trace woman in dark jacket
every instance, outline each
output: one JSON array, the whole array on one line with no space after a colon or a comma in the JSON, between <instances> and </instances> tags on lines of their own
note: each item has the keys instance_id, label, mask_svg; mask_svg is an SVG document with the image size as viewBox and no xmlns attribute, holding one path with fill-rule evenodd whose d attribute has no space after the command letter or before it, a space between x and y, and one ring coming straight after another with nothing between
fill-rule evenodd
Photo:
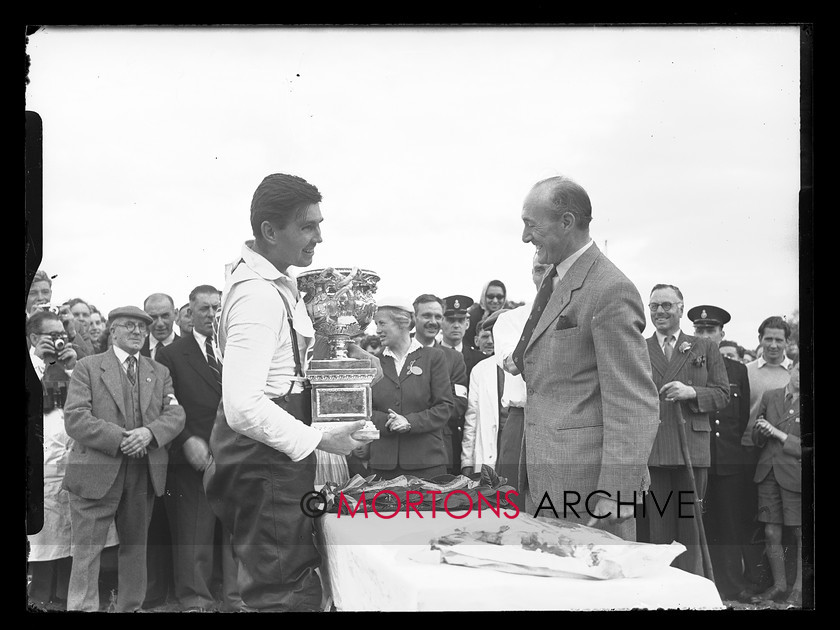
<instances>
[{"instance_id":1,"label":"woman in dark jacket","mask_svg":"<svg viewBox=\"0 0 840 630\"><path fill-rule=\"evenodd\" d=\"M447 461L443 435L443 428L455 407L445 354L440 348L424 347L409 335L414 324L413 307L401 299L378 300L378 309L374 319L382 345L380 360L384 376L372 388L373 405L372 420L380 432L380 438L370 444L370 470L385 480L405 474L427 479L447 473Z\"/></svg>"}]
</instances>

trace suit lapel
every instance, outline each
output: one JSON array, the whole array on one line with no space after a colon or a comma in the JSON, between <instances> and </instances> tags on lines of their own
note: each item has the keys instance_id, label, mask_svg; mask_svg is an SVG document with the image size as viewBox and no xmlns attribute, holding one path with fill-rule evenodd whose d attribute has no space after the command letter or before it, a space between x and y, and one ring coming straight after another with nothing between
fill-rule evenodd
<instances>
[{"instance_id":1,"label":"suit lapel","mask_svg":"<svg viewBox=\"0 0 840 630\"><path fill-rule=\"evenodd\" d=\"M693 344L695 338L686 335L682 331L677 339L672 358L668 365L664 376L665 382L669 382L674 379L683 367L688 359L691 353L690 351L682 352L679 349L683 342L687 342Z\"/></svg>"},{"instance_id":2,"label":"suit lapel","mask_svg":"<svg viewBox=\"0 0 840 630\"><path fill-rule=\"evenodd\" d=\"M667 371L668 367L668 362L658 342L658 339L655 334L648 338L647 341L652 368L659 378L662 378Z\"/></svg>"},{"instance_id":3,"label":"suit lapel","mask_svg":"<svg viewBox=\"0 0 840 630\"><path fill-rule=\"evenodd\" d=\"M387 356L381 356L380 361L383 373L383 375L390 379L393 383L399 383L399 379L396 373L395 364L393 357Z\"/></svg>"},{"instance_id":4,"label":"suit lapel","mask_svg":"<svg viewBox=\"0 0 840 630\"><path fill-rule=\"evenodd\" d=\"M417 349L407 355L404 362L402 371L399 377L400 383L412 374L408 370L409 365L411 365L412 361L416 361L420 356L417 352L421 349Z\"/></svg>"},{"instance_id":5,"label":"suit lapel","mask_svg":"<svg viewBox=\"0 0 840 630\"><path fill-rule=\"evenodd\" d=\"M139 398L141 413L145 419L146 411L151 401L155 378L154 369L150 360L144 357L138 360L138 376Z\"/></svg>"},{"instance_id":6,"label":"suit lapel","mask_svg":"<svg viewBox=\"0 0 840 630\"><path fill-rule=\"evenodd\" d=\"M102 375L102 381L113 398L124 418L127 416L125 407L124 394L122 387L122 379L121 375L122 367L112 348L110 348L103 358L101 363Z\"/></svg>"},{"instance_id":7,"label":"suit lapel","mask_svg":"<svg viewBox=\"0 0 840 630\"><path fill-rule=\"evenodd\" d=\"M534 330L528 345L529 348L540 335L544 333L551 324L569 304L573 293L581 287L592 266L601 253L594 241L591 246L580 256L562 278L553 292L547 305Z\"/></svg>"},{"instance_id":8,"label":"suit lapel","mask_svg":"<svg viewBox=\"0 0 840 630\"><path fill-rule=\"evenodd\" d=\"M209 366L194 336L190 335L180 345L182 346L184 355L189 365L218 393L221 394L221 386Z\"/></svg>"}]
</instances>

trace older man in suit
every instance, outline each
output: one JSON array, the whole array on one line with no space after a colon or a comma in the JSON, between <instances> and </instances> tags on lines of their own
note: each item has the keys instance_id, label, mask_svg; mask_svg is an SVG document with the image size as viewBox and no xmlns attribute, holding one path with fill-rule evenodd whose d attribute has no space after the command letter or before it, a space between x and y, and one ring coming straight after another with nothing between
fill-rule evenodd
<instances>
[{"instance_id":1,"label":"older man in suit","mask_svg":"<svg viewBox=\"0 0 840 630\"><path fill-rule=\"evenodd\" d=\"M729 381L724 363L716 343L710 339L687 335L680 330L680 320L684 311L683 295L677 286L657 283L652 289L649 304L651 320L657 330L647 341L654 379L660 395L660 425L649 460L652 498L646 504L646 515L651 542L667 544L677 539L688 549L674 561L675 566L698 575L704 574L698 527L693 500L705 498L710 462L710 413L727 408L730 399ZM690 461L686 461L683 454L681 424L684 420L685 439ZM693 496L692 475L698 496Z\"/></svg>"},{"instance_id":2,"label":"older man in suit","mask_svg":"<svg viewBox=\"0 0 840 630\"><path fill-rule=\"evenodd\" d=\"M521 215L524 225L522 241L536 245L538 263L549 265L516 348L504 365L507 372L524 375L527 392L519 481L527 512L544 516L554 515L588 524L601 523L602 527L626 539L635 540L634 505L648 485L647 459L658 427L658 401L642 333L645 326L643 306L637 288L600 251L590 237L591 201L583 187L560 175L538 182L526 197Z\"/></svg>"},{"instance_id":3,"label":"older man in suit","mask_svg":"<svg viewBox=\"0 0 840 630\"><path fill-rule=\"evenodd\" d=\"M165 446L183 429L185 414L174 395L171 378L167 368L138 354L152 319L135 305L112 310L107 322L114 345L107 351L78 360L70 381L65 408L65 429L73 442L68 459L63 486L68 491L71 514L73 560L67 606L68 610L97 611L99 607L98 583L101 554L111 522L115 520L119 542L117 612L140 610L146 591L146 555L147 533L154 497L162 495L165 488L168 454Z\"/></svg>"},{"instance_id":4,"label":"older man in suit","mask_svg":"<svg viewBox=\"0 0 840 630\"><path fill-rule=\"evenodd\" d=\"M185 429L171 442L165 504L171 531L175 587L175 595L182 609L190 611L216 609L214 574L217 567L222 570L222 609L229 611L238 610L241 604L236 583L237 575L228 532L222 531L221 523L211 509L207 501L203 484L203 473L212 460L209 441L221 395L221 366L213 337L214 318L220 307L220 291L210 285L199 285L189 295L189 314L193 329L157 354L157 361L171 370L175 394L186 413Z\"/></svg>"}]
</instances>

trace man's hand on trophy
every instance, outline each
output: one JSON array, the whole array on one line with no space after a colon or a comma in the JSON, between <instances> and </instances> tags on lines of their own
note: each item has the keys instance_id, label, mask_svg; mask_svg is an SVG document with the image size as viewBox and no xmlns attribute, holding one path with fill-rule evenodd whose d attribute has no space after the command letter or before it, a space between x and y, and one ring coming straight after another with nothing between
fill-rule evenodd
<instances>
[{"instance_id":1,"label":"man's hand on trophy","mask_svg":"<svg viewBox=\"0 0 840 630\"><path fill-rule=\"evenodd\" d=\"M372 440L357 440L351 435L365 426L366 420L360 420L355 422L339 422L335 423L337 426L324 431L317 448L323 451L347 456L355 449L371 441Z\"/></svg>"},{"instance_id":2,"label":"man's hand on trophy","mask_svg":"<svg viewBox=\"0 0 840 630\"><path fill-rule=\"evenodd\" d=\"M350 358L359 359L366 359L371 361L371 367L376 368L376 374L371 382L371 386L375 384L383 377L383 373L380 361L378 357L362 349L359 345L354 342L347 343L347 353Z\"/></svg>"}]
</instances>

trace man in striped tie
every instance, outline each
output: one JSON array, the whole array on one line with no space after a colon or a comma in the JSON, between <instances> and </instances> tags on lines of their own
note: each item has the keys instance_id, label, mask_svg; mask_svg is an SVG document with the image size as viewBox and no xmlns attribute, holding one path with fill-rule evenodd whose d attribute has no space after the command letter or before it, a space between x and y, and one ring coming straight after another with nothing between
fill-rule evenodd
<instances>
[{"instance_id":1,"label":"man in striped tie","mask_svg":"<svg viewBox=\"0 0 840 630\"><path fill-rule=\"evenodd\" d=\"M231 551L229 533L222 531L221 524L207 502L202 480L204 471L212 460L208 443L221 396L221 368L214 340L213 321L220 307L220 290L206 284L195 287L189 295L189 316L193 325L192 331L161 351L156 360L168 367L172 375L175 394L186 412L185 428L171 445L166 501L166 509L171 528L176 599L183 610L209 610L219 608L226 611L237 610L241 603L236 586L236 568ZM215 601L216 582L220 582L222 602ZM221 567L221 576L217 575L213 567Z\"/></svg>"}]
</instances>

